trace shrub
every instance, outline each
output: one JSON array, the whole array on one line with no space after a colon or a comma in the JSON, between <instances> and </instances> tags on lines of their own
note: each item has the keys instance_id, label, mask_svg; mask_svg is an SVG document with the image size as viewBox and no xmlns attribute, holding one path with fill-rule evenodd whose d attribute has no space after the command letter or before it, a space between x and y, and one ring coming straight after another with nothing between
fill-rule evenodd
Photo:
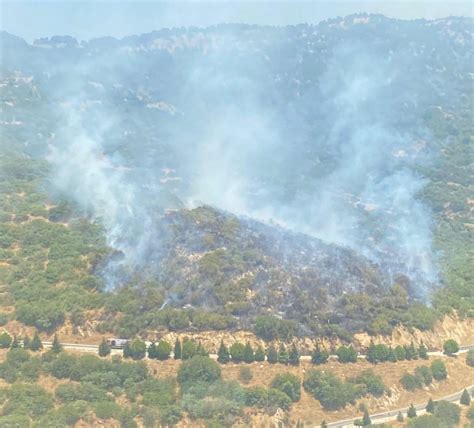
<instances>
[{"instance_id":1,"label":"shrub","mask_svg":"<svg viewBox=\"0 0 474 428\"><path fill-rule=\"evenodd\" d=\"M241 343L237 342L233 344L232 344L230 348L230 353L232 361L236 363L240 363L240 362L244 361L245 354L245 350L246 346Z\"/></svg>"},{"instance_id":2,"label":"shrub","mask_svg":"<svg viewBox=\"0 0 474 428\"><path fill-rule=\"evenodd\" d=\"M407 417L410 418L415 418L417 415L416 409L413 404L411 404L408 409L407 413Z\"/></svg>"},{"instance_id":3,"label":"shrub","mask_svg":"<svg viewBox=\"0 0 474 428\"><path fill-rule=\"evenodd\" d=\"M329 353L325 348L321 348L319 344L317 344L311 355L311 362L314 364L323 364L327 362L329 358Z\"/></svg>"},{"instance_id":4,"label":"shrub","mask_svg":"<svg viewBox=\"0 0 474 428\"><path fill-rule=\"evenodd\" d=\"M271 386L273 388L281 391L285 393L294 402L299 401L301 394L301 383L300 379L296 376L290 373L283 373L275 376L272 381Z\"/></svg>"},{"instance_id":5,"label":"shrub","mask_svg":"<svg viewBox=\"0 0 474 428\"><path fill-rule=\"evenodd\" d=\"M247 342L244 349L243 354L243 358L242 358L245 363L251 363L254 361L254 357L255 358L253 349L249 342Z\"/></svg>"},{"instance_id":6,"label":"shrub","mask_svg":"<svg viewBox=\"0 0 474 428\"><path fill-rule=\"evenodd\" d=\"M245 367L240 367L239 372L239 380L244 383L247 383L251 381L253 377L250 367L249 367L243 366Z\"/></svg>"},{"instance_id":7,"label":"shrub","mask_svg":"<svg viewBox=\"0 0 474 428\"><path fill-rule=\"evenodd\" d=\"M111 354L111 348L105 339L103 339L100 344L98 350L98 355L101 357L105 357Z\"/></svg>"},{"instance_id":8,"label":"shrub","mask_svg":"<svg viewBox=\"0 0 474 428\"><path fill-rule=\"evenodd\" d=\"M303 385L306 391L313 395L316 399L320 401L323 407L328 410L337 410L343 408L347 403L352 402L357 398L357 388L352 384L343 382L331 373L327 372L324 373L318 370L310 370L306 375Z\"/></svg>"},{"instance_id":9,"label":"shrub","mask_svg":"<svg viewBox=\"0 0 474 428\"><path fill-rule=\"evenodd\" d=\"M293 343L289 352L289 356L288 360L289 364L293 365L294 366L299 365L300 359L300 355L295 343Z\"/></svg>"},{"instance_id":10,"label":"shrub","mask_svg":"<svg viewBox=\"0 0 474 428\"><path fill-rule=\"evenodd\" d=\"M447 428L440 422L438 418L433 415L426 415L426 414L409 420L408 427L411 428Z\"/></svg>"},{"instance_id":11,"label":"shrub","mask_svg":"<svg viewBox=\"0 0 474 428\"><path fill-rule=\"evenodd\" d=\"M431 371L434 379L439 381L447 378L447 370L445 364L442 360L436 359L438 360L434 360L431 364Z\"/></svg>"},{"instance_id":12,"label":"shrub","mask_svg":"<svg viewBox=\"0 0 474 428\"><path fill-rule=\"evenodd\" d=\"M284 365L288 365L289 361L289 355L287 350L284 344L281 344L279 348L278 355L278 361L279 363Z\"/></svg>"},{"instance_id":13,"label":"shrub","mask_svg":"<svg viewBox=\"0 0 474 428\"><path fill-rule=\"evenodd\" d=\"M6 332L4 332L0 334L0 348L7 349L9 348L12 342L12 337Z\"/></svg>"},{"instance_id":14,"label":"shrub","mask_svg":"<svg viewBox=\"0 0 474 428\"><path fill-rule=\"evenodd\" d=\"M229 362L230 360L230 356L229 349L225 345L223 341L221 341L220 346L218 350L218 356L217 361L222 364L225 364Z\"/></svg>"},{"instance_id":15,"label":"shrub","mask_svg":"<svg viewBox=\"0 0 474 428\"><path fill-rule=\"evenodd\" d=\"M402 384L403 388L409 391L413 391L422 387L423 385L420 379L414 375L410 374L406 373L408 374L404 374L400 380L401 384Z\"/></svg>"},{"instance_id":16,"label":"shrub","mask_svg":"<svg viewBox=\"0 0 474 428\"><path fill-rule=\"evenodd\" d=\"M148 354L149 358L154 359L162 360L163 361L169 359L169 358L171 354L172 347L171 346L168 342L161 340L157 346L154 342L150 344L149 348L148 349Z\"/></svg>"},{"instance_id":17,"label":"shrub","mask_svg":"<svg viewBox=\"0 0 474 428\"><path fill-rule=\"evenodd\" d=\"M126 358L131 358L135 360L139 360L144 358L147 350L145 342L141 341L139 338L135 338L130 342L125 344L123 351L123 356Z\"/></svg>"},{"instance_id":18,"label":"shrub","mask_svg":"<svg viewBox=\"0 0 474 428\"><path fill-rule=\"evenodd\" d=\"M454 340L452 339L448 339L450 340L445 341L443 346L443 350L445 354L451 356L455 354L459 351L459 347L458 343Z\"/></svg>"},{"instance_id":19,"label":"shrub","mask_svg":"<svg viewBox=\"0 0 474 428\"><path fill-rule=\"evenodd\" d=\"M460 407L456 404L445 401L438 401L436 405L434 414L442 423L444 427L448 428L458 426L460 419Z\"/></svg>"},{"instance_id":20,"label":"shrub","mask_svg":"<svg viewBox=\"0 0 474 428\"><path fill-rule=\"evenodd\" d=\"M336 350L336 354L338 358L338 360L342 363L355 363L357 360L357 353L353 347L351 346L345 347L347 346L341 346Z\"/></svg>"},{"instance_id":21,"label":"shrub","mask_svg":"<svg viewBox=\"0 0 474 428\"><path fill-rule=\"evenodd\" d=\"M45 413L53 407L53 401L51 395L47 393L44 389L36 385L30 384L14 384L11 388L7 390L7 396L8 400L4 405L2 411L4 415L15 414L26 414L32 417L40 416Z\"/></svg>"},{"instance_id":22,"label":"shrub","mask_svg":"<svg viewBox=\"0 0 474 428\"><path fill-rule=\"evenodd\" d=\"M263 348L259 345L256 350L255 353L254 357L256 362L260 362L265 361L265 352Z\"/></svg>"},{"instance_id":23,"label":"shrub","mask_svg":"<svg viewBox=\"0 0 474 428\"><path fill-rule=\"evenodd\" d=\"M271 344L267 351L267 360L270 364L274 364L278 362L278 352L274 346L272 345Z\"/></svg>"},{"instance_id":24,"label":"shrub","mask_svg":"<svg viewBox=\"0 0 474 428\"><path fill-rule=\"evenodd\" d=\"M363 384L367 387L367 392L371 394L376 397L379 397L383 395L385 390L385 386L381 376L374 373L371 369L367 369L362 372L356 377L354 378L353 382L359 384Z\"/></svg>"},{"instance_id":25,"label":"shrub","mask_svg":"<svg viewBox=\"0 0 474 428\"><path fill-rule=\"evenodd\" d=\"M255 321L254 328L255 334L259 337L267 341L271 341L273 340L280 339L285 341L289 341L297 332L297 324L293 321L287 320L283 320L279 318L272 316L258 316Z\"/></svg>"},{"instance_id":26,"label":"shrub","mask_svg":"<svg viewBox=\"0 0 474 428\"><path fill-rule=\"evenodd\" d=\"M432 382L432 376L431 369L427 366L420 366L415 369L415 376L422 381L424 385L429 386Z\"/></svg>"},{"instance_id":27,"label":"shrub","mask_svg":"<svg viewBox=\"0 0 474 428\"><path fill-rule=\"evenodd\" d=\"M106 420L107 419L116 418L120 413L121 409L119 405L112 401L101 401L93 404L93 409L96 416L100 419Z\"/></svg>"},{"instance_id":28,"label":"shrub","mask_svg":"<svg viewBox=\"0 0 474 428\"><path fill-rule=\"evenodd\" d=\"M474 349L472 349L468 351L466 357L466 364L471 367L474 367Z\"/></svg>"},{"instance_id":29,"label":"shrub","mask_svg":"<svg viewBox=\"0 0 474 428\"><path fill-rule=\"evenodd\" d=\"M221 370L219 365L208 357L200 356L196 356L191 359L184 361L179 368L177 379L182 389L185 390L197 383L213 383L221 378Z\"/></svg>"},{"instance_id":30,"label":"shrub","mask_svg":"<svg viewBox=\"0 0 474 428\"><path fill-rule=\"evenodd\" d=\"M465 388L461 396L460 400L460 404L467 406L469 406L471 401L471 397L469 393Z\"/></svg>"}]
</instances>

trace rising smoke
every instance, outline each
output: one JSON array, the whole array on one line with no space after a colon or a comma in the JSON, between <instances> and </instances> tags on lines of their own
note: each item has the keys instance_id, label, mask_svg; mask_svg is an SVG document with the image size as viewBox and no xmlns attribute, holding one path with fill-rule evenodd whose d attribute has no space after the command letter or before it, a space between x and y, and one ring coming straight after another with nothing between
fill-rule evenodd
<instances>
[{"instance_id":1,"label":"rising smoke","mask_svg":"<svg viewBox=\"0 0 474 428\"><path fill-rule=\"evenodd\" d=\"M290 68L278 63L288 59L277 50L283 35L268 37L258 49L248 46L235 31L231 37L212 39L211 47L189 44L172 52L139 52L122 48L98 60L93 56L82 60L88 64L78 72L68 67L65 72L81 83L76 91L58 86L56 95L62 120L50 148L49 160L54 166L54 185L104 226L109 245L121 253L104 271L110 287L116 287L125 272L131 274L157 261L160 239L156 223L164 207L176 207L169 195L176 195L188 206L206 203L231 212L265 221L272 221L331 243L349 247L381 265L390 283L399 273L410 277L415 284L417 297L426 298L437 276L431 244L431 219L429 211L417 198L425 183L417 168L429 160L426 132L417 119L410 119L418 102L414 95L403 90L407 77L398 64L404 63L367 43L339 42L317 66L307 53L294 53Z\"/></svg>"}]
</instances>

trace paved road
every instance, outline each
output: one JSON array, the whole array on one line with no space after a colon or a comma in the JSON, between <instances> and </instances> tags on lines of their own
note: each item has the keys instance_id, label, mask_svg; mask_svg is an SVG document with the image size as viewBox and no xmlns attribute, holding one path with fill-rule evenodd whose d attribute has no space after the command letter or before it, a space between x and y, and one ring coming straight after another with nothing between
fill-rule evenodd
<instances>
[{"instance_id":1,"label":"paved road","mask_svg":"<svg viewBox=\"0 0 474 428\"><path fill-rule=\"evenodd\" d=\"M407 415L408 407L404 407L399 409L382 412L370 415L371 419L373 423L379 423L391 421L396 420L398 413L401 412L405 418ZM461 395L466 388L472 395L474 391L474 386L473 384L455 393L442 397L436 399L437 402L442 400L452 402L459 402ZM361 418L363 416L359 416L354 418L328 423L328 427L334 428L338 428L353 427L353 422L356 420ZM414 405L417 411L417 415L425 414L426 402Z\"/></svg>"}]
</instances>

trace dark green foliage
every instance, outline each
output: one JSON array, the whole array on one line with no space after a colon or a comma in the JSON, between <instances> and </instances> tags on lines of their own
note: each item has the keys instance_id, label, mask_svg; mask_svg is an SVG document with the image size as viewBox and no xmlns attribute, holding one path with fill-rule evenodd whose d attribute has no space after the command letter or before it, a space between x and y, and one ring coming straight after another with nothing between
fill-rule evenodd
<instances>
[{"instance_id":1,"label":"dark green foliage","mask_svg":"<svg viewBox=\"0 0 474 428\"><path fill-rule=\"evenodd\" d=\"M289 352L289 356L288 360L290 365L296 366L299 365L300 361L300 354L294 342L291 347Z\"/></svg>"},{"instance_id":2,"label":"dark green foliage","mask_svg":"<svg viewBox=\"0 0 474 428\"><path fill-rule=\"evenodd\" d=\"M244 349L242 360L246 363L250 363L254 362L254 358L255 358L253 349L249 342L247 342Z\"/></svg>"},{"instance_id":3,"label":"dark green foliage","mask_svg":"<svg viewBox=\"0 0 474 428\"><path fill-rule=\"evenodd\" d=\"M422 388L423 384L421 379L418 378L418 377L411 374L405 373L400 380L401 385L402 384L403 388L409 391L413 391L417 389Z\"/></svg>"},{"instance_id":4,"label":"dark green foliage","mask_svg":"<svg viewBox=\"0 0 474 428\"><path fill-rule=\"evenodd\" d=\"M7 332L4 332L0 334L0 348L7 349L9 348L12 342L12 338L11 337Z\"/></svg>"},{"instance_id":5,"label":"dark green foliage","mask_svg":"<svg viewBox=\"0 0 474 428\"><path fill-rule=\"evenodd\" d=\"M225 364L229 362L230 360L230 355L229 350L222 340L219 347L218 352L218 356L217 361L222 364Z\"/></svg>"},{"instance_id":6,"label":"dark green foliage","mask_svg":"<svg viewBox=\"0 0 474 428\"><path fill-rule=\"evenodd\" d=\"M42 415L48 411L53 407L53 401L51 395L39 386L32 384L14 384L6 393L8 400L3 407L2 415L23 414L32 417L36 417Z\"/></svg>"},{"instance_id":7,"label":"dark green foliage","mask_svg":"<svg viewBox=\"0 0 474 428\"><path fill-rule=\"evenodd\" d=\"M237 363L243 362L244 360L245 351L245 347L242 343L236 342L230 346L230 353L232 361L232 362Z\"/></svg>"},{"instance_id":8,"label":"dark green foliage","mask_svg":"<svg viewBox=\"0 0 474 428\"><path fill-rule=\"evenodd\" d=\"M270 316L260 316L256 318L254 328L255 334L265 340L269 341L279 339L286 341L290 340L297 332L297 326L295 322L281 319L276 317Z\"/></svg>"},{"instance_id":9,"label":"dark green foliage","mask_svg":"<svg viewBox=\"0 0 474 428\"><path fill-rule=\"evenodd\" d=\"M262 346L260 345L258 345L255 351L254 358L256 362L260 362L265 361L265 352Z\"/></svg>"},{"instance_id":10,"label":"dark green foliage","mask_svg":"<svg viewBox=\"0 0 474 428\"><path fill-rule=\"evenodd\" d=\"M418 354L421 359L428 359L428 351L426 347L423 343L423 341L420 345L419 349L418 347Z\"/></svg>"},{"instance_id":11,"label":"dark green foliage","mask_svg":"<svg viewBox=\"0 0 474 428\"><path fill-rule=\"evenodd\" d=\"M170 344L168 342L161 340L158 344L157 346L155 342L152 342L148 348L148 357L152 359L156 359L164 361L170 358L172 348Z\"/></svg>"},{"instance_id":12,"label":"dark green foliage","mask_svg":"<svg viewBox=\"0 0 474 428\"><path fill-rule=\"evenodd\" d=\"M23 343L23 347L26 349L30 349L31 340L28 335L25 335L22 341Z\"/></svg>"},{"instance_id":13,"label":"dark green foliage","mask_svg":"<svg viewBox=\"0 0 474 428\"><path fill-rule=\"evenodd\" d=\"M185 391L196 384L203 383L209 384L215 382L221 378L221 370L219 365L208 357L200 356L195 356L192 358L182 363L179 369L177 379L183 391Z\"/></svg>"},{"instance_id":14,"label":"dark green foliage","mask_svg":"<svg viewBox=\"0 0 474 428\"><path fill-rule=\"evenodd\" d=\"M317 364L317 365L326 363L328 361L329 357L329 352L323 347L322 347L318 344L317 344L311 355L311 361L313 364Z\"/></svg>"},{"instance_id":15,"label":"dark green foliage","mask_svg":"<svg viewBox=\"0 0 474 428\"><path fill-rule=\"evenodd\" d=\"M191 341L192 340L185 339L182 344L181 357L181 359L186 360L191 358L196 355L198 355L198 347L195 342Z\"/></svg>"},{"instance_id":16,"label":"dark green foliage","mask_svg":"<svg viewBox=\"0 0 474 428\"><path fill-rule=\"evenodd\" d=\"M43 348L43 346L40 338L38 332L35 332L33 338L30 343L29 348L32 351L37 351Z\"/></svg>"},{"instance_id":17,"label":"dark green foliage","mask_svg":"<svg viewBox=\"0 0 474 428\"><path fill-rule=\"evenodd\" d=\"M426 366L420 366L415 369L415 375L424 385L429 386L432 382L432 375L430 367Z\"/></svg>"},{"instance_id":18,"label":"dark green foliage","mask_svg":"<svg viewBox=\"0 0 474 428\"><path fill-rule=\"evenodd\" d=\"M12 348L18 348L20 345L16 335L14 335L13 339L10 346Z\"/></svg>"},{"instance_id":19,"label":"dark green foliage","mask_svg":"<svg viewBox=\"0 0 474 428\"><path fill-rule=\"evenodd\" d=\"M442 424L438 418L433 415L430 415L426 414L418 417L412 418L408 421L408 427L411 428L447 428L446 426Z\"/></svg>"},{"instance_id":20,"label":"dark green foliage","mask_svg":"<svg viewBox=\"0 0 474 428\"><path fill-rule=\"evenodd\" d=\"M426 408L426 412L429 413L433 414L435 409L435 404L431 397L427 404Z\"/></svg>"},{"instance_id":21,"label":"dark green foliage","mask_svg":"<svg viewBox=\"0 0 474 428\"><path fill-rule=\"evenodd\" d=\"M290 373L283 373L275 376L271 383L271 387L275 389L279 390L283 392L294 402L299 401L301 396L301 380L296 376Z\"/></svg>"},{"instance_id":22,"label":"dark green foliage","mask_svg":"<svg viewBox=\"0 0 474 428\"><path fill-rule=\"evenodd\" d=\"M370 418L370 416L367 409L364 412L363 419L362 417L363 426L368 426L372 424L372 422Z\"/></svg>"},{"instance_id":23,"label":"dark green foliage","mask_svg":"<svg viewBox=\"0 0 474 428\"><path fill-rule=\"evenodd\" d=\"M404 421L404 417L402 413L403 412L398 412L397 418L395 419L399 422L403 422Z\"/></svg>"},{"instance_id":24,"label":"dark green foliage","mask_svg":"<svg viewBox=\"0 0 474 428\"><path fill-rule=\"evenodd\" d=\"M447 428L451 428L459 426L461 409L458 405L445 401L438 401L435 408L434 416L441 422L443 426Z\"/></svg>"},{"instance_id":25,"label":"dark green foliage","mask_svg":"<svg viewBox=\"0 0 474 428\"><path fill-rule=\"evenodd\" d=\"M278 407L284 410L288 410L290 407L292 402L290 398L283 392L272 388L268 389L261 387L254 387L246 389L246 405L262 409L271 414L275 412Z\"/></svg>"},{"instance_id":26,"label":"dark green foliage","mask_svg":"<svg viewBox=\"0 0 474 428\"><path fill-rule=\"evenodd\" d=\"M447 370L445 364L442 360L436 359L438 360L434 360L431 364L431 371L434 379L439 381L443 380L447 378Z\"/></svg>"},{"instance_id":27,"label":"dark green foliage","mask_svg":"<svg viewBox=\"0 0 474 428\"><path fill-rule=\"evenodd\" d=\"M460 404L467 406L469 406L471 402L471 396L467 390L465 388L461 396L460 400Z\"/></svg>"},{"instance_id":28,"label":"dark green foliage","mask_svg":"<svg viewBox=\"0 0 474 428\"><path fill-rule=\"evenodd\" d=\"M353 379L351 381L356 384L361 384L365 385L367 392L375 397L379 397L383 395L386 389L383 381L381 376L374 373L371 369L367 369L362 372Z\"/></svg>"},{"instance_id":29,"label":"dark green foliage","mask_svg":"<svg viewBox=\"0 0 474 428\"><path fill-rule=\"evenodd\" d=\"M443 350L445 354L451 356L455 354L459 351L459 347L458 343L454 340L452 339L448 339L450 340L446 340L443 345Z\"/></svg>"},{"instance_id":30,"label":"dark green foliage","mask_svg":"<svg viewBox=\"0 0 474 428\"><path fill-rule=\"evenodd\" d=\"M382 344L378 344L376 345L372 342L367 351L367 359L368 361L373 363L382 362L388 361L390 357L390 349L386 346Z\"/></svg>"},{"instance_id":31,"label":"dark green foliage","mask_svg":"<svg viewBox=\"0 0 474 428\"><path fill-rule=\"evenodd\" d=\"M251 381L253 377L250 367L244 366L239 368L239 380L244 383L247 383Z\"/></svg>"},{"instance_id":32,"label":"dark green foliage","mask_svg":"<svg viewBox=\"0 0 474 428\"><path fill-rule=\"evenodd\" d=\"M123 354L124 358L131 358L137 360L143 359L146 355L146 344L138 338L136 338L129 342L126 343L123 349Z\"/></svg>"},{"instance_id":33,"label":"dark green foliage","mask_svg":"<svg viewBox=\"0 0 474 428\"><path fill-rule=\"evenodd\" d=\"M103 339L100 344L98 350L98 355L101 357L105 357L111 354L111 348L110 346L105 339Z\"/></svg>"},{"instance_id":34,"label":"dark green foliage","mask_svg":"<svg viewBox=\"0 0 474 428\"><path fill-rule=\"evenodd\" d=\"M467 352L466 359L466 364L471 367L474 367L474 350L470 350Z\"/></svg>"},{"instance_id":35,"label":"dark green foliage","mask_svg":"<svg viewBox=\"0 0 474 428\"><path fill-rule=\"evenodd\" d=\"M408 409L407 413L407 417L409 418L413 418L417 416L417 413L415 408L413 404L411 404Z\"/></svg>"},{"instance_id":36,"label":"dark green foliage","mask_svg":"<svg viewBox=\"0 0 474 428\"><path fill-rule=\"evenodd\" d=\"M278 352L278 361L279 363L284 365L288 365L289 361L289 355L287 350L284 344L280 344L280 346Z\"/></svg>"},{"instance_id":37,"label":"dark green foliage","mask_svg":"<svg viewBox=\"0 0 474 428\"><path fill-rule=\"evenodd\" d=\"M324 373L318 370L310 370L306 375L303 384L306 391L314 396L321 404L326 410L337 410L343 408L346 404L354 402L358 395L358 391L355 385L343 382L331 373Z\"/></svg>"},{"instance_id":38,"label":"dark green foliage","mask_svg":"<svg viewBox=\"0 0 474 428\"><path fill-rule=\"evenodd\" d=\"M56 334L55 333L53 340L51 348L52 352L56 354L60 353L62 351L62 347Z\"/></svg>"},{"instance_id":39,"label":"dark green foliage","mask_svg":"<svg viewBox=\"0 0 474 428\"><path fill-rule=\"evenodd\" d=\"M413 342L408 346L404 346L405 352L405 357L408 361L409 360L417 359L418 357L417 351L413 343Z\"/></svg>"},{"instance_id":40,"label":"dark green foliage","mask_svg":"<svg viewBox=\"0 0 474 428\"><path fill-rule=\"evenodd\" d=\"M405 348L399 345L394 349L398 361L402 361L406 359L406 353Z\"/></svg>"},{"instance_id":41,"label":"dark green foliage","mask_svg":"<svg viewBox=\"0 0 474 428\"><path fill-rule=\"evenodd\" d=\"M119 405L114 402L110 401L99 401L93 404L93 408L95 415L99 418L105 420L113 418L120 414L121 409Z\"/></svg>"},{"instance_id":42,"label":"dark green foliage","mask_svg":"<svg viewBox=\"0 0 474 428\"><path fill-rule=\"evenodd\" d=\"M340 363L353 363L357 362L357 353L351 344L350 346L346 347L347 346L341 346L336 350L336 354Z\"/></svg>"},{"instance_id":43,"label":"dark green foliage","mask_svg":"<svg viewBox=\"0 0 474 428\"><path fill-rule=\"evenodd\" d=\"M278 352L274 346L273 344L271 345L270 345L267 351L267 360L270 364L274 364L278 362Z\"/></svg>"},{"instance_id":44,"label":"dark green foliage","mask_svg":"<svg viewBox=\"0 0 474 428\"><path fill-rule=\"evenodd\" d=\"M178 337L175 342L173 353L174 355L174 359L181 359L182 357L182 353L181 342Z\"/></svg>"}]
</instances>

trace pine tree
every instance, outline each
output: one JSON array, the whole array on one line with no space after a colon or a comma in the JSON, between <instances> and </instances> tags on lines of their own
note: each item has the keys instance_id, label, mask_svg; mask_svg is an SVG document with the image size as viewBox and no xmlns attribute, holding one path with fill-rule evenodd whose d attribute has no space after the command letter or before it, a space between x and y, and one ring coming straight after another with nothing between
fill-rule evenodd
<instances>
[{"instance_id":1,"label":"pine tree","mask_svg":"<svg viewBox=\"0 0 474 428\"><path fill-rule=\"evenodd\" d=\"M12 349L15 348L19 348L20 346L19 342L16 335L14 335L13 339L10 346Z\"/></svg>"},{"instance_id":2,"label":"pine tree","mask_svg":"<svg viewBox=\"0 0 474 428\"><path fill-rule=\"evenodd\" d=\"M265 352L263 348L259 345L255 351L254 358L255 361L260 362L265 361Z\"/></svg>"},{"instance_id":3,"label":"pine tree","mask_svg":"<svg viewBox=\"0 0 474 428\"><path fill-rule=\"evenodd\" d=\"M278 362L278 353L276 349L273 345L270 345L270 346L267 351L267 360L270 364L274 364Z\"/></svg>"},{"instance_id":4,"label":"pine tree","mask_svg":"<svg viewBox=\"0 0 474 428\"><path fill-rule=\"evenodd\" d=\"M435 405L432 399L433 398L430 398L427 404L426 408L426 412L429 413L433 414L435 411Z\"/></svg>"},{"instance_id":5,"label":"pine tree","mask_svg":"<svg viewBox=\"0 0 474 428\"><path fill-rule=\"evenodd\" d=\"M281 344L279 349L278 356L278 362L281 364L288 365L289 360L289 356L286 348L284 344Z\"/></svg>"},{"instance_id":6,"label":"pine tree","mask_svg":"<svg viewBox=\"0 0 474 428\"><path fill-rule=\"evenodd\" d=\"M402 413L402 412L399 411L399 412L396 419L398 422L402 422L404 421L404 417Z\"/></svg>"},{"instance_id":7,"label":"pine tree","mask_svg":"<svg viewBox=\"0 0 474 428\"><path fill-rule=\"evenodd\" d=\"M471 397L469 393L465 388L460 399L460 404L467 406L469 406L471 401Z\"/></svg>"},{"instance_id":8,"label":"pine tree","mask_svg":"<svg viewBox=\"0 0 474 428\"><path fill-rule=\"evenodd\" d=\"M203 356L209 356L209 353L205 347L199 342L196 349L196 355Z\"/></svg>"},{"instance_id":9,"label":"pine tree","mask_svg":"<svg viewBox=\"0 0 474 428\"><path fill-rule=\"evenodd\" d=\"M408 419L409 418L413 418L417 416L417 413L415 408L413 404L412 403L408 409L407 414Z\"/></svg>"},{"instance_id":10,"label":"pine tree","mask_svg":"<svg viewBox=\"0 0 474 428\"><path fill-rule=\"evenodd\" d=\"M325 348L321 348L319 344L317 344L315 349L313 351L311 360L313 364L323 364L327 362L329 358L329 354Z\"/></svg>"},{"instance_id":11,"label":"pine tree","mask_svg":"<svg viewBox=\"0 0 474 428\"><path fill-rule=\"evenodd\" d=\"M222 364L225 364L229 362L230 360L230 355L229 351L227 347L222 340L220 346L218 350L218 356L217 361Z\"/></svg>"},{"instance_id":12,"label":"pine tree","mask_svg":"<svg viewBox=\"0 0 474 428\"><path fill-rule=\"evenodd\" d=\"M423 342L422 341L418 350L418 354L421 359L428 359L428 356L427 349Z\"/></svg>"},{"instance_id":13,"label":"pine tree","mask_svg":"<svg viewBox=\"0 0 474 428\"><path fill-rule=\"evenodd\" d=\"M30 347L31 341L28 335L25 335L24 339L23 337L23 348L25 349L29 349Z\"/></svg>"},{"instance_id":14,"label":"pine tree","mask_svg":"<svg viewBox=\"0 0 474 428\"><path fill-rule=\"evenodd\" d=\"M98 355L101 357L105 357L111 354L111 348L110 346L105 339L102 339L102 341L99 346L98 351Z\"/></svg>"},{"instance_id":15,"label":"pine tree","mask_svg":"<svg viewBox=\"0 0 474 428\"><path fill-rule=\"evenodd\" d=\"M53 353L57 354L61 352L62 351L62 347L57 336L57 334L55 334L53 340L51 349Z\"/></svg>"},{"instance_id":16,"label":"pine tree","mask_svg":"<svg viewBox=\"0 0 474 428\"><path fill-rule=\"evenodd\" d=\"M254 360L254 352L252 347L249 342L247 342L244 349L243 357L243 361L246 363L252 363Z\"/></svg>"},{"instance_id":17,"label":"pine tree","mask_svg":"<svg viewBox=\"0 0 474 428\"><path fill-rule=\"evenodd\" d=\"M289 363L294 366L295 366L299 365L300 359L299 351L298 350L295 344L296 343L293 343L289 353Z\"/></svg>"},{"instance_id":18,"label":"pine tree","mask_svg":"<svg viewBox=\"0 0 474 428\"><path fill-rule=\"evenodd\" d=\"M38 351L43 348L43 346L40 338L37 332L35 332L34 336L29 345L29 349L32 351Z\"/></svg>"},{"instance_id":19,"label":"pine tree","mask_svg":"<svg viewBox=\"0 0 474 428\"><path fill-rule=\"evenodd\" d=\"M365 409L362 421L363 422L363 426L367 426L371 425L372 422L371 421L370 416L367 409Z\"/></svg>"},{"instance_id":20,"label":"pine tree","mask_svg":"<svg viewBox=\"0 0 474 428\"><path fill-rule=\"evenodd\" d=\"M156 343L153 341L149 346L147 350L148 356L151 359L157 359L158 357L158 352Z\"/></svg>"},{"instance_id":21,"label":"pine tree","mask_svg":"<svg viewBox=\"0 0 474 428\"><path fill-rule=\"evenodd\" d=\"M182 349L180 341L178 337L175 342L174 349L174 360L181 359L182 355Z\"/></svg>"}]
</instances>

